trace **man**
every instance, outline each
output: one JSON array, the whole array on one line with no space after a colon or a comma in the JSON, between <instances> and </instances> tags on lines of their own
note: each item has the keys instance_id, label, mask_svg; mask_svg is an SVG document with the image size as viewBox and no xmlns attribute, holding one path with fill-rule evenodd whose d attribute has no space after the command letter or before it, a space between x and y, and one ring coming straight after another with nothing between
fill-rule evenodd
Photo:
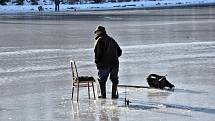
<instances>
[{"instance_id":1,"label":"man","mask_svg":"<svg viewBox=\"0 0 215 121\"><path fill-rule=\"evenodd\" d=\"M166 88L164 87L170 87L168 88L173 89L175 86L168 81L165 76L161 76L156 74L150 74L147 78L148 85L151 87L162 89Z\"/></svg>"},{"instance_id":2,"label":"man","mask_svg":"<svg viewBox=\"0 0 215 121\"><path fill-rule=\"evenodd\" d=\"M109 36L108 36L106 32L105 27L101 26L98 26L95 31L95 36L96 34L95 40L96 40L94 49L95 57L95 61L98 71L98 79L100 87L101 92L101 96L98 97L101 98L106 98L106 82L108 78L109 74L110 75L110 79L112 82L112 98L114 99L118 98L117 86L119 82L118 77L119 66L119 62L118 58L121 56L122 52L121 48L119 46L115 40Z\"/></svg>"},{"instance_id":3,"label":"man","mask_svg":"<svg viewBox=\"0 0 215 121\"><path fill-rule=\"evenodd\" d=\"M59 8L60 0L54 0L55 4L55 11L58 12L59 12Z\"/></svg>"}]
</instances>

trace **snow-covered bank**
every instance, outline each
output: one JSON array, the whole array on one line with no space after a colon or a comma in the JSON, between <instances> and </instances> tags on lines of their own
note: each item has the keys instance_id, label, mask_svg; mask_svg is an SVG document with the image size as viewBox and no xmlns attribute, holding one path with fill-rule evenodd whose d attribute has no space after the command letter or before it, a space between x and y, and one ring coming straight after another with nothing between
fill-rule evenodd
<instances>
[{"instance_id":1,"label":"snow-covered bank","mask_svg":"<svg viewBox=\"0 0 215 121\"><path fill-rule=\"evenodd\" d=\"M64 12L69 11L73 11L92 10L111 10L130 9L134 9L161 8L171 7L190 6L198 6L211 5L215 5L215 0L165 0L161 1L147 1L129 2L111 3L93 4L82 4L66 5L64 4L60 5L60 11ZM0 13L7 13L26 12L39 12L39 11L38 7L41 6L41 5L25 5L21 6L15 5L11 5L7 6L1 6L0 9ZM42 5L42 7L43 11L49 12L53 12L55 6L53 5Z\"/></svg>"}]
</instances>

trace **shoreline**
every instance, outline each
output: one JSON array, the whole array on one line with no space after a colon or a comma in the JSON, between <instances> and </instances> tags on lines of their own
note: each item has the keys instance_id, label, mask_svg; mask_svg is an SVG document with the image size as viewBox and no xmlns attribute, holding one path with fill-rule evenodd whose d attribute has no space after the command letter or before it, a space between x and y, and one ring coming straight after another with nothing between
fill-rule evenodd
<instances>
[{"instance_id":1,"label":"shoreline","mask_svg":"<svg viewBox=\"0 0 215 121\"><path fill-rule=\"evenodd\" d=\"M33 17L52 16L60 17L67 16L80 16L97 15L115 15L115 14L117 15L119 13L113 13L110 11L122 12L124 12L120 14L128 14L128 15L132 14L132 12L144 10L154 11L159 10L166 10L170 9L177 10L188 9L205 8L210 7L214 8L215 6L215 4L212 4L208 5L202 5L184 6L178 6L154 8L145 8L127 9L122 9L104 10L95 10L87 11L89 10L73 11L67 11L53 12L49 11L39 12L19 12L1 13L0 11L0 19L15 18L16 18L15 16L11 17L11 16L5 18L1 18L1 16L10 15L18 15L17 17L23 16L24 17ZM130 12L128 13L124 13L128 11Z\"/></svg>"},{"instance_id":2,"label":"shoreline","mask_svg":"<svg viewBox=\"0 0 215 121\"><path fill-rule=\"evenodd\" d=\"M80 4L68 5L64 4L63 6L61 3L60 8L60 12L55 12L54 9L55 6L53 5L25 5L19 6L17 5L1 6L0 10L0 14L25 13L57 13L55 14L62 13L74 13L78 12L95 11L103 11L122 10L145 10L164 9L172 9L185 8L202 7L215 6L215 1L211 0L199 0L185 1L187 0L181 1L170 1L167 0L163 1L148 1L130 2L112 3L92 4ZM42 6L42 11L39 11L38 7L39 7Z\"/></svg>"}]
</instances>

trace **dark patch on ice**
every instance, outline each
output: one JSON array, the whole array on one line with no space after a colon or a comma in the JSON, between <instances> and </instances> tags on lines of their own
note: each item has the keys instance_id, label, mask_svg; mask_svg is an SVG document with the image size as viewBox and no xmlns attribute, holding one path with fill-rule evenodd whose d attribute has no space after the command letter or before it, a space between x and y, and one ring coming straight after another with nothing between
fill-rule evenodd
<instances>
[{"instance_id":1,"label":"dark patch on ice","mask_svg":"<svg viewBox=\"0 0 215 121\"><path fill-rule=\"evenodd\" d=\"M129 105L129 107L128 105L129 109L140 110L145 110L156 109L160 109L157 107L152 106L140 105Z\"/></svg>"},{"instance_id":2,"label":"dark patch on ice","mask_svg":"<svg viewBox=\"0 0 215 121\"><path fill-rule=\"evenodd\" d=\"M186 89L175 89L175 92L183 93L187 93L196 94L208 93L209 92L198 91Z\"/></svg>"},{"instance_id":3,"label":"dark patch on ice","mask_svg":"<svg viewBox=\"0 0 215 121\"><path fill-rule=\"evenodd\" d=\"M163 107L168 108L178 109L185 110L195 111L204 113L215 114L215 109L211 108L203 107L199 107L189 106L177 104L169 104L154 102L140 102L136 100L131 100L136 102L133 103L139 103L137 104L139 105L135 104L136 105L131 104L127 107L130 109L137 110L145 110L156 109L160 109ZM122 105L121 107L123 107ZM161 105L162 107L160 107Z\"/></svg>"},{"instance_id":4,"label":"dark patch on ice","mask_svg":"<svg viewBox=\"0 0 215 121\"><path fill-rule=\"evenodd\" d=\"M172 108L185 110L196 111L206 113L215 114L215 109L210 108L198 107L189 106L174 104L169 104L159 103L157 104L162 104L163 105L167 108Z\"/></svg>"},{"instance_id":5,"label":"dark patch on ice","mask_svg":"<svg viewBox=\"0 0 215 121\"><path fill-rule=\"evenodd\" d=\"M147 110L156 109L160 109L158 107L145 105L130 105L128 106L127 106L129 109L134 110ZM125 106L118 106L121 107L125 107Z\"/></svg>"},{"instance_id":6,"label":"dark patch on ice","mask_svg":"<svg viewBox=\"0 0 215 121\"><path fill-rule=\"evenodd\" d=\"M9 110L5 108L1 108L0 106L0 111L6 111Z\"/></svg>"},{"instance_id":7,"label":"dark patch on ice","mask_svg":"<svg viewBox=\"0 0 215 121\"><path fill-rule=\"evenodd\" d=\"M171 111L171 112L160 110L156 110L158 111L154 110L155 112L168 114L172 115L181 116L188 117L192 117L192 116L188 114L189 115L185 114L176 112Z\"/></svg>"}]
</instances>

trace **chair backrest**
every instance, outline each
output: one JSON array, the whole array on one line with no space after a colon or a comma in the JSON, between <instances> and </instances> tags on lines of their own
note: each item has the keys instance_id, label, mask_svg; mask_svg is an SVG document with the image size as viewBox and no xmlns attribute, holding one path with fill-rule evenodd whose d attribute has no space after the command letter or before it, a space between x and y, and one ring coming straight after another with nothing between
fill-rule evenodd
<instances>
[{"instance_id":1,"label":"chair backrest","mask_svg":"<svg viewBox=\"0 0 215 121\"><path fill-rule=\"evenodd\" d=\"M75 62L74 60L70 60L71 67L72 73L73 83L77 83L79 81L78 78L78 74Z\"/></svg>"}]
</instances>

